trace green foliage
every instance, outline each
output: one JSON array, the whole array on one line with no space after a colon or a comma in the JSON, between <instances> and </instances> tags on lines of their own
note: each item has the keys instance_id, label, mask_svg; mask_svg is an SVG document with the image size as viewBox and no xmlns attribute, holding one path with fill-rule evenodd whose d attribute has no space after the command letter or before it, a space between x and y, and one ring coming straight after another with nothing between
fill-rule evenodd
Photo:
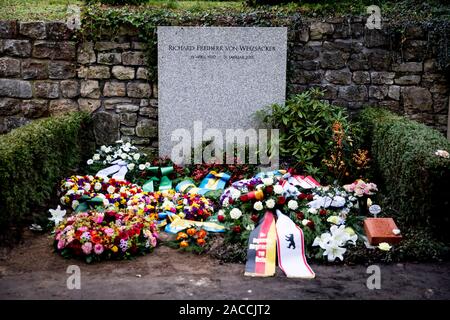
<instances>
[{"instance_id":1,"label":"green foliage","mask_svg":"<svg viewBox=\"0 0 450 320\"><path fill-rule=\"evenodd\" d=\"M59 181L71 171L76 169L82 159L93 151L93 144L88 143L90 118L86 113L73 113L65 116L41 119L30 124L13 130L7 134L0 136L0 229L5 236L6 230L11 226L20 226L29 218L31 213L48 202L54 194L55 188ZM47 215L47 210L43 209L42 214Z\"/></svg>"},{"instance_id":2,"label":"green foliage","mask_svg":"<svg viewBox=\"0 0 450 320\"><path fill-rule=\"evenodd\" d=\"M257 112L256 117L265 124L273 128L279 129L279 143L280 157L287 159L293 166L317 177L324 174L328 171L330 182L336 179L343 182L347 178L354 179L352 160L353 154L359 143L357 129L357 125L351 125L348 119L347 111L340 107L332 105L321 99L323 92L316 88L312 88L287 100L285 105L272 105L268 109ZM341 166L341 160L345 164Z\"/></svg>"},{"instance_id":3,"label":"green foliage","mask_svg":"<svg viewBox=\"0 0 450 320\"><path fill-rule=\"evenodd\" d=\"M148 2L148 0L86 0L86 3L90 4L95 3L100 3L110 5L136 5L143 4Z\"/></svg>"},{"instance_id":4,"label":"green foliage","mask_svg":"<svg viewBox=\"0 0 450 320\"><path fill-rule=\"evenodd\" d=\"M383 191L386 195L386 205L390 206L401 224L405 226L427 226L438 235L449 237L448 229L450 220L448 214L450 210L450 160L436 155L436 150L443 150L450 151L450 142L440 133L429 127L396 115L384 109L367 108L361 114L361 119L366 129L366 136L369 140L376 167L383 181L380 185L385 187Z\"/></svg>"}]
</instances>

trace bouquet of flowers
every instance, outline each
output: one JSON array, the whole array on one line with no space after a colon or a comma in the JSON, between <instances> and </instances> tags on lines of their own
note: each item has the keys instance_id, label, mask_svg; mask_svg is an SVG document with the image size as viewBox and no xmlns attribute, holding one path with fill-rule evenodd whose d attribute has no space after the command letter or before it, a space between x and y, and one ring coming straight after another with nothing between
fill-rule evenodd
<instances>
[{"instance_id":1,"label":"bouquet of flowers","mask_svg":"<svg viewBox=\"0 0 450 320\"><path fill-rule=\"evenodd\" d=\"M128 170L127 175L130 181L134 181L136 176L152 165L146 161L147 154L139 152L138 148L129 142L125 142L121 140L117 140L115 145L105 146L107 145L102 145L91 158L87 160L88 170L90 173L94 174L108 166L114 165L118 161L126 161Z\"/></svg>"},{"instance_id":2,"label":"bouquet of flowers","mask_svg":"<svg viewBox=\"0 0 450 320\"><path fill-rule=\"evenodd\" d=\"M100 200L94 203L99 206L106 208L110 208L112 207L126 209L128 199L134 195L143 192L140 187L127 181L104 178L90 175L84 176L72 176L62 181L61 188L62 195L60 199L61 204L71 206L73 210L80 211L79 205L84 201L95 199ZM85 211L88 207L84 206Z\"/></svg>"},{"instance_id":3,"label":"bouquet of flowers","mask_svg":"<svg viewBox=\"0 0 450 320\"><path fill-rule=\"evenodd\" d=\"M56 251L65 257L82 257L89 263L93 261L98 261L104 259L118 259L130 257L132 255L143 254L152 250L157 244L157 240L158 236L155 221L148 216L138 215L120 210L107 210L103 212L91 210L90 211L78 213L65 219L55 227L55 238L54 245Z\"/></svg>"},{"instance_id":4,"label":"bouquet of flowers","mask_svg":"<svg viewBox=\"0 0 450 320\"><path fill-rule=\"evenodd\" d=\"M179 248L185 251L200 253L202 253L205 249L206 242L208 234L206 230L196 227L192 227L183 232L179 232L176 237L175 242L178 247Z\"/></svg>"}]
</instances>

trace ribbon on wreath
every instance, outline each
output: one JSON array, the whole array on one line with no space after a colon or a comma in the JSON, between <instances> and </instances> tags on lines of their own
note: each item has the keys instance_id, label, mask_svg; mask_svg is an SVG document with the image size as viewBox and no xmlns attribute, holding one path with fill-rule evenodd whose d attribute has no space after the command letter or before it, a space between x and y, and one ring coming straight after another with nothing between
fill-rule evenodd
<instances>
[{"instance_id":1,"label":"ribbon on wreath","mask_svg":"<svg viewBox=\"0 0 450 320\"><path fill-rule=\"evenodd\" d=\"M75 212L77 213L81 212L85 212L89 210L90 208L95 209L95 207L100 206L104 207L103 206L103 198L97 196L97 197L92 198L87 195L83 195L82 197L78 199L79 203L79 205L75 208Z\"/></svg>"},{"instance_id":2,"label":"ribbon on wreath","mask_svg":"<svg viewBox=\"0 0 450 320\"><path fill-rule=\"evenodd\" d=\"M310 279L315 278L315 274L312 270L307 262L305 255L304 238L302 230L287 216L279 210L276 210L277 218L276 227L277 241L278 264L288 278L301 278Z\"/></svg>"},{"instance_id":3,"label":"ribbon on wreath","mask_svg":"<svg viewBox=\"0 0 450 320\"><path fill-rule=\"evenodd\" d=\"M245 276L255 276L264 277L273 276L275 272L276 244L276 230L275 219L273 213L269 211L267 211L256 228L251 233L249 239L249 244L247 254L247 260L245 268Z\"/></svg>"},{"instance_id":4,"label":"ribbon on wreath","mask_svg":"<svg viewBox=\"0 0 450 320\"><path fill-rule=\"evenodd\" d=\"M121 160L115 160L110 164L114 164L111 166L103 169L97 172L96 176L104 178L108 177L109 175L114 174L111 178L118 180L125 180L125 176L128 170L127 165L129 164L125 161Z\"/></svg>"},{"instance_id":5,"label":"ribbon on wreath","mask_svg":"<svg viewBox=\"0 0 450 320\"><path fill-rule=\"evenodd\" d=\"M155 188L154 183L159 181L159 186L158 190L163 191L172 189L172 182L167 175L172 174L174 170L173 166L164 167L160 167L154 166L146 169L151 173L152 177L144 183L143 188L142 186L143 191L150 192L154 192Z\"/></svg>"},{"instance_id":6,"label":"ribbon on wreath","mask_svg":"<svg viewBox=\"0 0 450 320\"><path fill-rule=\"evenodd\" d=\"M192 194L198 194L203 195L210 191L223 190L226 184L231 177L229 174L222 172L223 173L218 173L214 171L210 171L197 188L193 181L189 179L180 182L175 188L177 192L180 192Z\"/></svg>"}]
</instances>

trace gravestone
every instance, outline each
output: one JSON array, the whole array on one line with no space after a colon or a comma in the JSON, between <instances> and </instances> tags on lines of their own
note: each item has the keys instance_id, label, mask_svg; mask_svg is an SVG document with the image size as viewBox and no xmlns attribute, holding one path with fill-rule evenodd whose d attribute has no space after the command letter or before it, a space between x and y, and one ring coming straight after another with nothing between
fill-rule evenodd
<instances>
[{"instance_id":1,"label":"gravestone","mask_svg":"<svg viewBox=\"0 0 450 320\"><path fill-rule=\"evenodd\" d=\"M171 141L172 132L177 129L184 128L190 131L194 148L202 141L193 137L193 121L201 121L202 129L216 128L224 132L225 129L242 129L257 128L254 118L254 112L272 104L285 102L286 82L286 63L287 29L282 27L158 27L158 79L159 93L158 97L159 129L159 156L170 156L172 148L178 141Z\"/></svg>"}]
</instances>

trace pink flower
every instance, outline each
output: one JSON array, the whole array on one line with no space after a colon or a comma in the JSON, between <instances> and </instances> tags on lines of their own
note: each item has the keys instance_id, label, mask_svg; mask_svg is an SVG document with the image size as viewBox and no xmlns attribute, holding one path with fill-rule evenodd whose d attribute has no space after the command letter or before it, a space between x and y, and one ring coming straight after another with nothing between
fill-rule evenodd
<instances>
[{"instance_id":1,"label":"pink flower","mask_svg":"<svg viewBox=\"0 0 450 320\"><path fill-rule=\"evenodd\" d=\"M78 228L79 231L84 232L88 230L89 229L85 226L81 226L83 227Z\"/></svg>"},{"instance_id":2,"label":"pink flower","mask_svg":"<svg viewBox=\"0 0 450 320\"><path fill-rule=\"evenodd\" d=\"M96 223L101 224L103 222L104 216L104 215L99 213L96 217L95 220Z\"/></svg>"},{"instance_id":3,"label":"pink flower","mask_svg":"<svg viewBox=\"0 0 450 320\"><path fill-rule=\"evenodd\" d=\"M97 244L94 246L94 250L95 254L100 255L104 250L103 246L101 244Z\"/></svg>"},{"instance_id":4,"label":"pink flower","mask_svg":"<svg viewBox=\"0 0 450 320\"><path fill-rule=\"evenodd\" d=\"M92 244L91 242L87 242L83 244L81 248L82 248L83 252L87 255L91 253L92 249Z\"/></svg>"},{"instance_id":5,"label":"pink flower","mask_svg":"<svg viewBox=\"0 0 450 320\"><path fill-rule=\"evenodd\" d=\"M61 237L61 233L59 232L58 232L55 237L55 240L59 241Z\"/></svg>"},{"instance_id":6,"label":"pink flower","mask_svg":"<svg viewBox=\"0 0 450 320\"><path fill-rule=\"evenodd\" d=\"M114 230L111 228L105 228L104 231L106 235L110 237L114 234Z\"/></svg>"},{"instance_id":7,"label":"pink flower","mask_svg":"<svg viewBox=\"0 0 450 320\"><path fill-rule=\"evenodd\" d=\"M64 239L60 239L58 242L57 247L59 250L63 249L65 245L65 241Z\"/></svg>"},{"instance_id":8,"label":"pink flower","mask_svg":"<svg viewBox=\"0 0 450 320\"><path fill-rule=\"evenodd\" d=\"M152 236L149 238L150 242L150 243L152 247L156 247L157 243L157 241L155 237Z\"/></svg>"}]
</instances>

